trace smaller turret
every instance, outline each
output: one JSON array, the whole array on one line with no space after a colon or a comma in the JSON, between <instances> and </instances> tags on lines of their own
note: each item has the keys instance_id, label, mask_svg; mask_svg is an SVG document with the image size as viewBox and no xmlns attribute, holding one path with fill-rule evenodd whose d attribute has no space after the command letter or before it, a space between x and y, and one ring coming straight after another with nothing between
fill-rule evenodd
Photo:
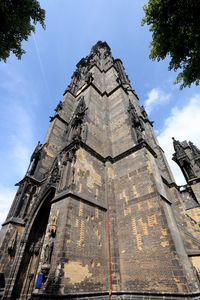
<instances>
[{"instance_id":1,"label":"smaller turret","mask_svg":"<svg viewBox=\"0 0 200 300\"><path fill-rule=\"evenodd\" d=\"M185 141L181 142L172 138L175 152L172 159L178 164L186 180L187 184L187 189L189 189L192 193L197 202L200 203L200 151L193 143L189 141L189 142Z\"/></svg>"},{"instance_id":2,"label":"smaller turret","mask_svg":"<svg viewBox=\"0 0 200 300\"><path fill-rule=\"evenodd\" d=\"M199 166L200 158L200 150L190 142L185 141L181 142L172 137L173 141L173 144L175 152L172 159L179 165L188 184L191 180L193 180L199 178L200 180L200 164Z\"/></svg>"}]
</instances>

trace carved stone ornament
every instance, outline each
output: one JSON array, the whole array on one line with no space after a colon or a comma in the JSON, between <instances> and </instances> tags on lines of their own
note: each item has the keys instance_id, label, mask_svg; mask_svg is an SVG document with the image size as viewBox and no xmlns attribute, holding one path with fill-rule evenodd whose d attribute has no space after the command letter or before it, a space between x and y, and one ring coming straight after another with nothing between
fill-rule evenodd
<instances>
[{"instance_id":1,"label":"carved stone ornament","mask_svg":"<svg viewBox=\"0 0 200 300\"><path fill-rule=\"evenodd\" d=\"M76 151L77 151L79 147L77 146L75 146L69 150L66 154L66 161L68 161L72 163L75 159L76 161Z\"/></svg>"},{"instance_id":2,"label":"carved stone ornament","mask_svg":"<svg viewBox=\"0 0 200 300\"><path fill-rule=\"evenodd\" d=\"M39 240L34 246L34 253L37 257L39 255L41 247L41 243Z\"/></svg>"},{"instance_id":3,"label":"carved stone ornament","mask_svg":"<svg viewBox=\"0 0 200 300\"><path fill-rule=\"evenodd\" d=\"M84 99L84 96L82 96L78 98L78 101L79 103L75 111L75 115L81 115L85 114L86 109L87 110Z\"/></svg>"},{"instance_id":4,"label":"carved stone ornament","mask_svg":"<svg viewBox=\"0 0 200 300\"><path fill-rule=\"evenodd\" d=\"M111 52L108 50L107 49L104 53L104 54L103 58L106 59L110 54L111 56Z\"/></svg>"},{"instance_id":5,"label":"carved stone ornament","mask_svg":"<svg viewBox=\"0 0 200 300\"><path fill-rule=\"evenodd\" d=\"M42 154L43 147L47 144L46 143L42 145L39 141L31 157L30 163L27 173L31 176L35 176L35 172L37 168L39 162L41 158Z\"/></svg>"},{"instance_id":6,"label":"carved stone ornament","mask_svg":"<svg viewBox=\"0 0 200 300\"><path fill-rule=\"evenodd\" d=\"M29 247L28 251L32 256L34 253L34 242L32 242Z\"/></svg>"},{"instance_id":7,"label":"carved stone ornament","mask_svg":"<svg viewBox=\"0 0 200 300\"><path fill-rule=\"evenodd\" d=\"M194 179L196 177L193 170L190 162L186 159L180 161L180 165L182 168L188 179Z\"/></svg>"},{"instance_id":8,"label":"carved stone ornament","mask_svg":"<svg viewBox=\"0 0 200 300\"><path fill-rule=\"evenodd\" d=\"M79 147L77 146L75 146L69 150L66 154L66 161L71 163L76 160L76 151L77 151Z\"/></svg>"},{"instance_id":9,"label":"carved stone ornament","mask_svg":"<svg viewBox=\"0 0 200 300\"><path fill-rule=\"evenodd\" d=\"M76 161L76 152L79 148L78 144L77 146L76 144L74 147L69 150L65 153L62 153L62 165L65 166L66 166L68 162L72 163L75 159Z\"/></svg>"},{"instance_id":10,"label":"carved stone ornament","mask_svg":"<svg viewBox=\"0 0 200 300\"><path fill-rule=\"evenodd\" d=\"M40 252L41 246L41 244L40 239L39 241L35 243L33 242L32 241L29 245L28 251L31 256L34 255L38 256Z\"/></svg>"},{"instance_id":11,"label":"carved stone ornament","mask_svg":"<svg viewBox=\"0 0 200 300\"><path fill-rule=\"evenodd\" d=\"M78 105L75 111L74 116L71 123L72 132L71 136L72 140L77 140L81 139L81 135L83 120L84 122L85 113L87 109L85 104L84 97L82 96L79 101Z\"/></svg>"},{"instance_id":12,"label":"carved stone ornament","mask_svg":"<svg viewBox=\"0 0 200 300\"><path fill-rule=\"evenodd\" d=\"M178 158L179 157L184 156L186 155L183 147L179 141L175 140L174 136L173 138L172 136L174 149L175 151L174 158Z\"/></svg>"},{"instance_id":13,"label":"carved stone ornament","mask_svg":"<svg viewBox=\"0 0 200 300\"><path fill-rule=\"evenodd\" d=\"M54 243L55 242L51 242L45 246L44 255L44 264L50 265L53 251Z\"/></svg>"},{"instance_id":14,"label":"carved stone ornament","mask_svg":"<svg viewBox=\"0 0 200 300\"><path fill-rule=\"evenodd\" d=\"M49 232L52 237L55 237L56 235L57 225L57 221L58 217L56 216L52 216L51 219L51 221L49 225Z\"/></svg>"},{"instance_id":15,"label":"carved stone ornament","mask_svg":"<svg viewBox=\"0 0 200 300\"><path fill-rule=\"evenodd\" d=\"M8 253L12 258L15 254L17 241L18 234L18 231L16 230L13 236L8 244Z\"/></svg>"},{"instance_id":16,"label":"carved stone ornament","mask_svg":"<svg viewBox=\"0 0 200 300\"><path fill-rule=\"evenodd\" d=\"M143 140L142 131L144 131L144 130L143 126L141 122L142 122L138 116L135 108L129 99L129 105L128 110L131 126L134 130L135 129L136 134L138 142Z\"/></svg>"},{"instance_id":17,"label":"carved stone ornament","mask_svg":"<svg viewBox=\"0 0 200 300\"><path fill-rule=\"evenodd\" d=\"M60 175L61 171L59 164L58 166L58 161L57 161L50 175L49 184L57 184L59 182L61 174Z\"/></svg>"},{"instance_id":18,"label":"carved stone ornament","mask_svg":"<svg viewBox=\"0 0 200 300\"><path fill-rule=\"evenodd\" d=\"M189 145L192 151L193 155L195 159L199 159L200 157L200 151L193 143L189 141Z\"/></svg>"},{"instance_id":19,"label":"carved stone ornament","mask_svg":"<svg viewBox=\"0 0 200 300\"><path fill-rule=\"evenodd\" d=\"M145 120L149 119L148 118L147 112L146 111L144 107L145 106L141 106L141 113Z\"/></svg>"},{"instance_id":20,"label":"carved stone ornament","mask_svg":"<svg viewBox=\"0 0 200 300\"><path fill-rule=\"evenodd\" d=\"M114 65L118 73L118 75L117 82L122 84L126 84L130 85L130 83L129 79L124 70L123 64L122 63L120 59L117 59L114 61Z\"/></svg>"},{"instance_id":21,"label":"carved stone ornament","mask_svg":"<svg viewBox=\"0 0 200 300\"><path fill-rule=\"evenodd\" d=\"M102 48L106 51L106 55L108 55L112 52L110 52L110 48L106 42L99 41L92 47L92 51L91 52L95 54L98 54L99 56L100 51L98 50Z\"/></svg>"},{"instance_id":22,"label":"carved stone ornament","mask_svg":"<svg viewBox=\"0 0 200 300\"><path fill-rule=\"evenodd\" d=\"M57 106L54 110L57 114L61 109L62 111L63 105L62 100L61 102L60 100Z\"/></svg>"},{"instance_id":23,"label":"carved stone ornament","mask_svg":"<svg viewBox=\"0 0 200 300\"><path fill-rule=\"evenodd\" d=\"M42 148L42 145L39 140L38 143L31 157L31 162L37 157Z\"/></svg>"},{"instance_id":24,"label":"carved stone ornament","mask_svg":"<svg viewBox=\"0 0 200 300\"><path fill-rule=\"evenodd\" d=\"M82 130L82 140L85 144L86 143L88 135L88 125L86 124L84 124Z\"/></svg>"},{"instance_id":25,"label":"carved stone ornament","mask_svg":"<svg viewBox=\"0 0 200 300\"><path fill-rule=\"evenodd\" d=\"M94 80L93 75L90 71L86 77L86 80L87 84L91 84L93 80Z\"/></svg>"},{"instance_id":26,"label":"carved stone ornament","mask_svg":"<svg viewBox=\"0 0 200 300\"><path fill-rule=\"evenodd\" d=\"M135 129L136 131L136 135L139 143L140 142L143 140L143 136L140 128L138 127L136 127Z\"/></svg>"},{"instance_id":27,"label":"carved stone ornament","mask_svg":"<svg viewBox=\"0 0 200 300\"><path fill-rule=\"evenodd\" d=\"M44 275L44 276L48 276L49 271L50 269L50 265L42 265L41 269L41 273L45 274Z\"/></svg>"},{"instance_id":28,"label":"carved stone ornament","mask_svg":"<svg viewBox=\"0 0 200 300\"><path fill-rule=\"evenodd\" d=\"M72 76L72 79L70 85L69 85L64 93L64 94L68 91L69 91L74 94L76 93L78 86L78 84L81 79L81 73L79 69L77 69Z\"/></svg>"}]
</instances>

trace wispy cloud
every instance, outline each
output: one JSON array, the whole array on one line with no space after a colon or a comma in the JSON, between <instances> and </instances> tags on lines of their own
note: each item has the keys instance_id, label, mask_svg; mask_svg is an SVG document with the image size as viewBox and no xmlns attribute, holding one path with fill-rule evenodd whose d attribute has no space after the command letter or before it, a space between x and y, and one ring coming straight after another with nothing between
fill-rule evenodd
<instances>
[{"instance_id":1,"label":"wispy cloud","mask_svg":"<svg viewBox=\"0 0 200 300\"><path fill-rule=\"evenodd\" d=\"M48 95L49 97L50 95L49 87L48 85L45 72L44 68L40 54L39 48L38 45L37 40L34 33L32 33L34 43L36 51L37 56L38 58L39 63L42 76L44 82Z\"/></svg>"},{"instance_id":2,"label":"wispy cloud","mask_svg":"<svg viewBox=\"0 0 200 300\"><path fill-rule=\"evenodd\" d=\"M0 163L2 172L0 174L0 222L4 221L13 199L15 192L14 184L24 176L29 163L30 155L34 148L35 144L34 134L35 130L35 108L37 105L37 97L34 95L33 88L24 74L20 73L17 69L13 69L8 62L8 66L0 65L1 79L0 78L1 96L2 100L0 114L0 126L1 134L0 138L1 148Z\"/></svg>"},{"instance_id":3,"label":"wispy cloud","mask_svg":"<svg viewBox=\"0 0 200 300\"><path fill-rule=\"evenodd\" d=\"M176 107L172 108L170 116L166 120L163 129L158 137L159 142L165 153L175 178L176 182L180 185L185 183L183 176L179 168L176 163L172 161L172 155L174 152L172 141L172 136L181 141L185 140L189 140L193 142L196 146L200 147L200 128L199 124L200 108L200 94L196 94L195 96L191 98L185 106L181 110Z\"/></svg>"},{"instance_id":4,"label":"wispy cloud","mask_svg":"<svg viewBox=\"0 0 200 300\"><path fill-rule=\"evenodd\" d=\"M148 94L146 101L145 99L145 104L144 104L146 109L149 115L152 112L155 107L168 103L169 99L170 101L171 94L165 93L162 89L158 88L153 88Z\"/></svg>"},{"instance_id":5,"label":"wispy cloud","mask_svg":"<svg viewBox=\"0 0 200 300\"><path fill-rule=\"evenodd\" d=\"M33 120L31 116L26 110L26 109L21 106L19 106L13 105L12 114L11 112L12 117L12 121L13 129L10 133L9 138L11 146L10 150L12 154L13 162L21 174L19 175L23 176L25 173L28 165L30 154L34 146L34 138L33 134L34 130Z\"/></svg>"},{"instance_id":6,"label":"wispy cloud","mask_svg":"<svg viewBox=\"0 0 200 300\"><path fill-rule=\"evenodd\" d=\"M28 164L30 154L35 145L34 136L34 108L37 103L36 96L31 95L29 82L21 74L14 70L9 65L5 69L5 65L1 65L0 70L3 76L1 78L0 85L3 89L1 90L6 93L2 96L4 100L1 106L0 117L0 126L2 133L1 138L3 143L1 150L5 149L3 154L0 158L2 166L6 161L10 161L10 170L5 169L5 171L19 176L23 176ZM36 101L31 101L33 97Z\"/></svg>"},{"instance_id":7,"label":"wispy cloud","mask_svg":"<svg viewBox=\"0 0 200 300\"><path fill-rule=\"evenodd\" d=\"M0 224L2 224L5 220L7 216L8 212L8 211L14 198L16 190L15 188L12 189L3 185L0 184Z\"/></svg>"}]
</instances>

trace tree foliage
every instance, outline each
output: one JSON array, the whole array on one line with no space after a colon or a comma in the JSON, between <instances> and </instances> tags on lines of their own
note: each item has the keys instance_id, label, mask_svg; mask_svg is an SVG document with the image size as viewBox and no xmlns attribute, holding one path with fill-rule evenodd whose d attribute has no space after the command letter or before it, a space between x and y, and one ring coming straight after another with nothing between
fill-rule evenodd
<instances>
[{"instance_id":1,"label":"tree foliage","mask_svg":"<svg viewBox=\"0 0 200 300\"><path fill-rule=\"evenodd\" d=\"M176 71L180 68L180 72L177 77L175 83L178 83L182 81L181 88L188 86L190 87L192 83L199 85L200 79L200 0L149 0L147 5L143 7L145 14L142 20L142 25L146 24L150 25L149 29L152 33L152 40L150 44L150 58L153 60L157 59L159 61L169 55L171 59L169 65L169 70L173 69Z\"/></svg>"},{"instance_id":2,"label":"tree foliage","mask_svg":"<svg viewBox=\"0 0 200 300\"><path fill-rule=\"evenodd\" d=\"M34 32L36 23L39 22L44 29L45 27L44 21L45 17L45 10L40 8L40 3L36 0L0 0L0 60L6 61L12 51L19 60L25 52L21 47L22 40L27 40L32 31Z\"/></svg>"}]
</instances>

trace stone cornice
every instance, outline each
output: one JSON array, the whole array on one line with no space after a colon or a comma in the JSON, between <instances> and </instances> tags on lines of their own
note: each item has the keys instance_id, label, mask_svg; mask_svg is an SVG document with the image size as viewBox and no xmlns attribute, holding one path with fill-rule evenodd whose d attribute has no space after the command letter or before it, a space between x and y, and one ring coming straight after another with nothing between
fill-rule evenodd
<instances>
[{"instance_id":1,"label":"stone cornice","mask_svg":"<svg viewBox=\"0 0 200 300\"><path fill-rule=\"evenodd\" d=\"M131 86L127 88L124 87L123 84L118 84L112 91L108 92L107 91L101 92L96 86L93 82L90 83L85 85L85 88L84 85L77 91L76 95L69 90L65 90L65 93L64 91L63 96L67 94L68 93L70 93L73 97L77 98L80 94L82 92L86 90L89 86L93 86L94 89L102 96L107 95L105 96L109 96L108 97L121 87L128 96L128 92L130 92L139 100L138 96L137 95L133 89L132 90ZM115 66L113 65L112 65L106 70L102 70L95 64L91 66L91 68L87 71L89 72L94 66L102 73L106 73L112 68L113 68L118 72ZM80 91L80 93L77 92Z\"/></svg>"},{"instance_id":2,"label":"stone cornice","mask_svg":"<svg viewBox=\"0 0 200 300\"><path fill-rule=\"evenodd\" d=\"M127 150L119 154L114 157L110 156L104 157L89 146L85 143L81 141L74 141L68 145L63 148L61 152L64 151L69 151L76 146L77 147L81 147L87 151L89 153L95 157L99 160L104 163L108 162L107 161L112 163L112 164L126 157L139 150L143 148L145 148L156 158L157 158L157 154L155 152L145 140L141 141L141 142Z\"/></svg>"},{"instance_id":3,"label":"stone cornice","mask_svg":"<svg viewBox=\"0 0 200 300\"><path fill-rule=\"evenodd\" d=\"M57 118L58 119L63 123L66 125L70 124L61 117L60 116L58 113L56 114L52 117L49 118L51 118L50 121L51 122L55 119Z\"/></svg>"},{"instance_id":4,"label":"stone cornice","mask_svg":"<svg viewBox=\"0 0 200 300\"><path fill-rule=\"evenodd\" d=\"M68 92L74 97L76 98L80 96L80 94L86 90L91 86L97 91L99 95L103 97L105 94L108 97L118 90L120 88L122 88L124 92L128 95L128 91L127 88L124 87L123 84L118 84L114 89L109 92L106 91L102 92L100 90L96 85L92 82L93 83L85 84L85 86L83 86L77 91L76 95L71 92L70 90L65 93L66 94ZM133 91L132 91L134 95L135 95Z\"/></svg>"},{"instance_id":5,"label":"stone cornice","mask_svg":"<svg viewBox=\"0 0 200 300\"><path fill-rule=\"evenodd\" d=\"M170 188L175 187L178 191L179 189L176 183L174 182L168 182L168 180L162 176L161 175L162 180L164 183L165 184Z\"/></svg>"},{"instance_id":6,"label":"stone cornice","mask_svg":"<svg viewBox=\"0 0 200 300\"><path fill-rule=\"evenodd\" d=\"M160 300L161 298L164 299L199 299L200 293L199 291L190 292L186 293L177 292L153 291L143 291L131 290L127 291L126 290L122 291L112 291L111 295L120 296L124 296L131 297L126 299L133 299L135 298L131 298L135 296L139 299L144 299L144 297L147 299L156 299ZM59 295L55 294L48 294L38 293L40 294L34 293L32 295L31 300L40 299L40 300L45 299L51 300L54 299L80 299L94 299L96 296L96 299L104 299L102 298L97 298L103 296L105 296L104 297L109 295L109 291L103 291L101 292L71 293Z\"/></svg>"},{"instance_id":7,"label":"stone cornice","mask_svg":"<svg viewBox=\"0 0 200 300\"><path fill-rule=\"evenodd\" d=\"M69 198L70 197L76 200L80 200L89 204L93 206L95 206L105 211L108 209L101 203L100 202L82 194L79 194L75 192L68 189L65 190L57 194L51 201L51 203L53 203L61 200L65 198Z\"/></svg>"},{"instance_id":8,"label":"stone cornice","mask_svg":"<svg viewBox=\"0 0 200 300\"><path fill-rule=\"evenodd\" d=\"M177 224L179 228L179 229L183 231L187 236L191 238L192 241L195 242L199 247L200 245L200 241L198 240L190 233L179 223Z\"/></svg>"},{"instance_id":9,"label":"stone cornice","mask_svg":"<svg viewBox=\"0 0 200 300\"><path fill-rule=\"evenodd\" d=\"M15 184L15 186L19 186L19 185L28 180L29 181L37 185L41 185L45 180L46 179L41 180L37 180L37 179L27 174L26 176L25 174L25 176L22 180Z\"/></svg>"},{"instance_id":10,"label":"stone cornice","mask_svg":"<svg viewBox=\"0 0 200 300\"><path fill-rule=\"evenodd\" d=\"M25 225L25 223L23 219L22 218L12 217L8 219L1 225L4 226L10 223L12 224L19 225L24 227Z\"/></svg>"},{"instance_id":11,"label":"stone cornice","mask_svg":"<svg viewBox=\"0 0 200 300\"><path fill-rule=\"evenodd\" d=\"M196 177L192 179L189 179L188 181L188 185L192 186L190 185L192 185L200 182L200 178Z\"/></svg>"}]
</instances>

